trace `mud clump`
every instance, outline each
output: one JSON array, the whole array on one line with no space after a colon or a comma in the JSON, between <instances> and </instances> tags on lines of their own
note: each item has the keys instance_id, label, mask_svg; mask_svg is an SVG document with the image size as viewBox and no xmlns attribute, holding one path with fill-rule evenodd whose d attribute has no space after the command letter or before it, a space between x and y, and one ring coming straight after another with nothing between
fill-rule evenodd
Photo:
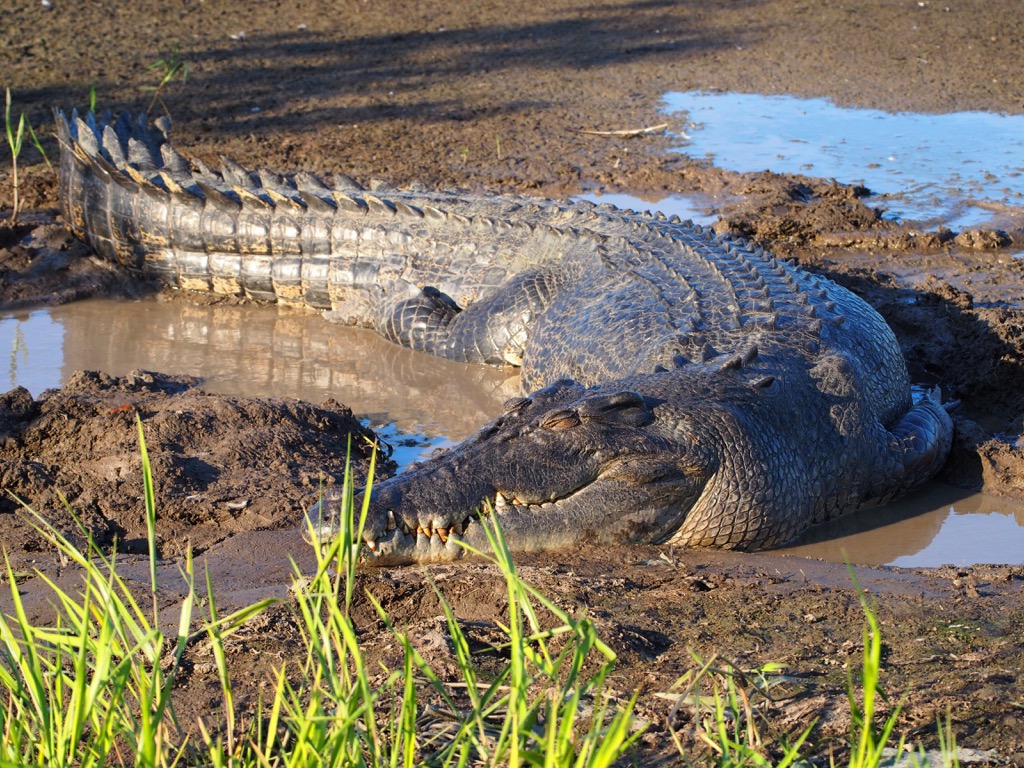
<instances>
[{"instance_id":1,"label":"mud clump","mask_svg":"<svg viewBox=\"0 0 1024 768\"><path fill-rule=\"evenodd\" d=\"M725 208L726 213L715 228L771 245L778 252L789 252L795 247L807 245L816 241L826 232L832 237L853 237L853 233L869 232L877 238L896 229L892 223L882 218L880 210L868 207L861 199L870 193L863 187L839 184L834 181L767 172L739 175L726 186L730 195L735 196L735 202Z\"/></svg>"},{"instance_id":2,"label":"mud clump","mask_svg":"<svg viewBox=\"0 0 1024 768\"><path fill-rule=\"evenodd\" d=\"M290 399L244 398L209 394L200 389L196 378L137 371L121 378L88 371L73 374L65 386L34 398L22 387L0 396L0 486L10 493L0 499L0 517L5 547L12 557L38 551L44 546L11 493L67 533L79 536L65 504L76 512L95 541L107 549L117 542L122 552L145 547L146 528L137 419L141 419L154 476L158 509L157 539L163 556L181 555L189 544L197 553L238 532L296 527L322 487L343 480L348 452L356 482L364 483L374 437L344 406L330 400L318 406ZM394 467L383 455L377 460L378 474L385 474Z\"/></svg>"}]
</instances>

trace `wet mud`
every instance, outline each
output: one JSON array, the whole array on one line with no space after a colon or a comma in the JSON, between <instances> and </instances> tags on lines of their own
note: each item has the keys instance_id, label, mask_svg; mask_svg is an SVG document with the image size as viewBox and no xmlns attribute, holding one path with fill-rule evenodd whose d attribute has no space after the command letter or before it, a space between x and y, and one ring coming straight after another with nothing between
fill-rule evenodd
<instances>
[{"instance_id":1,"label":"wet mud","mask_svg":"<svg viewBox=\"0 0 1024 768\"><path fill-rule=\"evenodd\" d=\"M106 550L116 545L125 552L147 552L142 467L137 421L141 419L160 506L161 522L157 543L162 557L180 557L189 546L198 554L238 532L299 527L306 507L322 488L343 481L347 457L356 483L364 484L374 435L360 425L347 407L331 401L315 406L298 400L241 398L203 393L196 378L138 371L116 378L100 372L77 372L60 390L49 390L37 399L19 387L0 397L0 486L18 496L0 498L4 545L17 568L41 553L42 541L20 506L26 504L66 533L80 539L87 533ZM378 460L382 476L395 469L383 451ZM85 527L79 532L65 508L65 499Z\"/></svg>"},{"instance_id":2,"label":"wet mud","mask_svg":"<svg viewBox=\"0 0 1024 768\"><path fill-rule=\"evenodd\" d=\"M715 203L718 230L745 236L854 290L879 309L896 331L915 380L956 401L957 442L942 479L957 485L1024 499L1024 263L1015 256L1024 246L1019 214L1010 209L997 228L961 231L891 221L865 202L866 190L834 180L787 174L731 172L671 151L672 135L598 136L578 132L682 124L659 111L659 96L669 90L729 90L831 97L839 104L889 109L1023 111L1024 17L1014 5L976 0L951 3L875 0L851 6L778 0L679 3L555 2L518 10L512 22L505 3L427 2L400 8L389 2L349 5L338 19L308 2L77 4L54 1L49 8L30 2L6 13L0 68L53 160L56 144L46 131L51 106L83 106L93 85L100 107L172 113L177 142L208 162L223 153L248 165L453 187L550 195L626 191L649 197L696 190ZM157 476L160 511L158 534L170 585L177 557L190 542L210 562L223 609L272 594L284 602L232 642L240 701L251 707L273 664L295 650L296 629L286 591L293 557L301 569L310 557L295 523L323 478L339 478L349 435L360 428L341 404L210 395L167 360L156 373L75 375L63 389L35 396L15 391L0 398L0 473L4 489L16 490L63 528L71 526L54 492L63 490L100 542L123 545L129 571L139 542L142 505L135 418L142 417ZM823 753L840 747L849 727L846 668L857 664L862 622L858 596L842 566L769 554L739 555L637 548L524 557L522 574L564 607L587 612L622 659L613 683L625 693L640 689L640 712L652 725L640 744L640 763L673 762L665 687L693 666L691 651L752 667L782 661L801 682L769 715L773 735L794 734L816 719L812 739ZM1019 565L926 569L859 568L859 581L875 595L887 644L884 685L893 703L908 694L898 728L913 741L935 746L935 717L949 712L958 743L1024 763L1024 571ZM6 223L12 201L9 157L0 162L0 304L6 312L93 296L152 297L150 288L96 260L60 228L54 174L30 146L21 157L22 223ZM440 670L451 663L451 649L436 639L441 611L421 569L368 570L360 579ZM462 620L487 630L504 610L500 577L485 563L429 569ZM8 501L0 509L0 541L19 567L73 579ZM215 677L198 650L181 691L180 718L217 715L203 688ZM394 665L386 633L367 603L359 608L364 640L379 661ZM157 91L152 63L176 50L190 66L188 79ZM35 616L49 611L36 578L19 585Z\"/></svg>"}]
</instances>

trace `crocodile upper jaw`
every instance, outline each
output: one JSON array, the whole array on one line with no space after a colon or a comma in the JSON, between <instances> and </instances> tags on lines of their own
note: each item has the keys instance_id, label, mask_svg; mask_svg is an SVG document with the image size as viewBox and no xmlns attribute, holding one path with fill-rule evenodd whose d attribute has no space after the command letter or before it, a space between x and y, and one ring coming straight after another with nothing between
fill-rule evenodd
<instances>
[{"instance_id":1,"label":"crocodile upper jaw","mask_svg":"<svg viewBox=\"0 0 1024 768\"><path fill-rule=\"evenodd\" d=\"M706 479L692 470L645 456L631 460L614 462L588 482L558 498L530 501L528 494L496 491L484 497L479 505L442 517L443 525L423 525L407 520L408 510L377 507L371 502L370 518L363 532L363 556L367 563L382 565L451 561L492 548L487 529L490 517L496 520L510 548L517 551L543 551L587 544L616 544L665 541L681 525L694 501L698 498ZM329 494L308 512L316 538L325 543L338 535L340 507L338 496ZM403 482L402 475L381 484L382 496L395 498L389 485Z\"/></svg>"}]
</instances>

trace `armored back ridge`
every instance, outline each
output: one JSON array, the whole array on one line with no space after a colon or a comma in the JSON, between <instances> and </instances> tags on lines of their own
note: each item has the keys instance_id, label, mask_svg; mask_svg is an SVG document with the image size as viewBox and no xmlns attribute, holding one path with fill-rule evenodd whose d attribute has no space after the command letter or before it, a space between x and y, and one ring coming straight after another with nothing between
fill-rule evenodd
<instances>
[{"instance_id":1,"label":"armored back ridge","mask_svg":"<svg viewBox=\"0 0 1024 768\"><path fill-rule=\"evenodd\" d=\"M219 171L183 159L167 142L167 125L58 113L62 203L68 227L104 257L181 289L211 291L315 308L337 322L373 328L395 343L466 363L519 365L525 395L463 444L374 488L365 535L369 560L392 562L460 558L459 540L484 547L480 510L494 509L513 548L546 549L586 542L668 541L697 546L756 548L783 543L814 523L890 498L933 476L948 453L953 426L934 392L913 405L904 361L892 331L866 303L834 283L688 222L586 203L362 187L344 176L330 185L309 174L282 176L225 162ZM330 536L339 500L330 494L311 510Z\"/></svg>"}]
</instances>

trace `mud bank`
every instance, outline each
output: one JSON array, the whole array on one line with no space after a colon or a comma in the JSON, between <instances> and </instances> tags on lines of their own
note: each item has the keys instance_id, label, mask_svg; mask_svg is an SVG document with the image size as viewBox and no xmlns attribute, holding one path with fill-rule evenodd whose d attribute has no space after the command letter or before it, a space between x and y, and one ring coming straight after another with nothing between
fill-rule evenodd
<instances>
[{"instance_id":1,"label":"mud bank","mask_svg":"<svg viewBox=\"0 0 1024 768\"><path fill-rule=\"evenodd\" d=\"M671 135L595 136L578 131L639 128L665 122L658 100L667 90L716 89L831 97L839 104L890 109L1024 111L1024 16L1012 2L876 0L849 5L772 0L660 3L603 0L583 6L567 1L518 8L511 22L505 2L358 3L335 18L308 2L77 4L54 1L49 8L28 2L6 13L0 62L18 110L28 113L52 159L56 146L46 132L51 106L83 106L93 85L100 107L172 113L178 142L209 162L221 153L249 165L475 189L553 195L625 190L651 198L698 190L716 202L720 229L748 237L857 291L880 310L897 332L915 379L956 400L957 445L944 477L957 483L1024 498L1024 263L1013 257L1023 241L1018 217L1000 231L924 231L888 221L863 201L864 190L826 179L765 173L737 174L667 151ZM106 541L136 547L142 518L134 414L141 414L156 463L161 509L159 535L169 577L187 539L204 551L225 608L269 594L286 600L232 645L240 701L251 707L272 666L294 650L297 631L286 596L291 557L308 566L309 555L293 522L323 476L338 477L352 424L343 406L210 397L189 381L147 373L120 380L82 373L62 390L36 399L14 392L0 402L3 487L15 484L66 527L52 489L68 492L94 534ZM588 611L622 659L614 684L624 692L641 689L641 712L650 722L639 763L672 762L664 688L693 666L690 650L753 668L772 660L785 663L801 683L770 712L773 734L796 733L817 717L813 738L823 753L847 734L846 667L857 660L862 635L859 602L842 568L798 559L631 548L526 558L522 573L566 608ZM919 572L861 568L859 580L876 594L887 645L885 688L895 699L910 693L897 730L933 746L935 716L949 711L958 742L1024 764L1021 670L1024 666L1024 572L1017 566ZM11 198L9 158L0 164L0 299L5 311L95 295L144 295L148 288L96 261L59 228L54 173L28 147L22 157L23 225L6 224ZM439 608L419 569L366 572L361 582L421 644L420 651L443 669L451 651L438 638ZM430 569L459 616L485 634L504 608L500 578L488 565ZM61 574L61 567L9 505L0 509L0 538L21 569ZM181 692L183 720L216 710L202 692L215 675L197 662ZM176 50L189 67L189 77L154 93L159 76L149 65ZM359 614L368 647L392 665L387 635L366 603ZM46 611L36 578L20 585L38 615Z\"/></svg>"}]
</instances>

